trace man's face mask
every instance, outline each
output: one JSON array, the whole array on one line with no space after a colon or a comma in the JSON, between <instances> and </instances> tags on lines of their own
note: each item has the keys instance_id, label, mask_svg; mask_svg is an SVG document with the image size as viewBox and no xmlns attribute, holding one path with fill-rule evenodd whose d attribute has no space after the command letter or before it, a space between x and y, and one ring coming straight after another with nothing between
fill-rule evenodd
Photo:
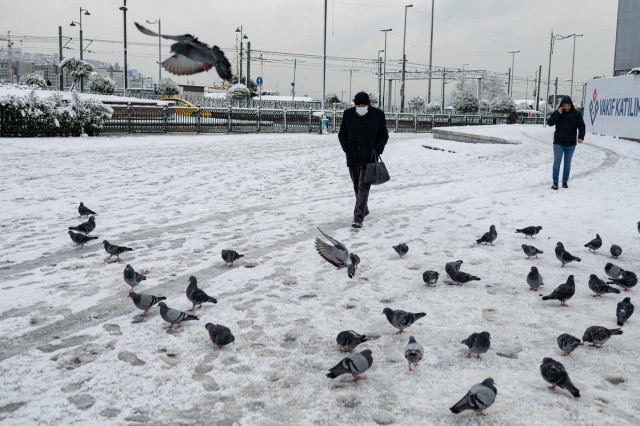
<instances>
[{"instance_id":1,"label":"man's face mask","mask_svg":"<svg viewBox=\"0 0 640 426\"><path fill-rule=\"evenodd\" d=\"M363 106L365 107L356 107L356 113L361 116L365 115L368 111L368 106Z\"/></svg>"}]
</instances>

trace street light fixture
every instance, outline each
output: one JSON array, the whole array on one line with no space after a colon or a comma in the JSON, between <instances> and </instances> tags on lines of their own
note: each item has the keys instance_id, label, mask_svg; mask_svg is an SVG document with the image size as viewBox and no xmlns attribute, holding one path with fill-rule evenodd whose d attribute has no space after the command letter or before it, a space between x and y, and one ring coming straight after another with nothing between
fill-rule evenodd
<instances>
[{"instance_id":1,"label":"street light fixture","mask_svg":"<svg viewBox=\"0 0 640 426\"><path fill-rule=\"evenodd\" d=\"M124 62L123 85L124 83L123 95L125 96L127 95L128 81L128 77L127 54L127 42L126 19L126 14L127 10L126 4L126 0L123 0L123 6L118 9L123 11L123 18L124 40Z\"/></svg>"},{"instance_id":2,"label":"street light fixture","mask_svg":"<svg viewBox=\"0 0 640 426\"><path fill-rule=\"evenodd\" d=\"M378 106L381 107L381 103L380 105L381 100L382 80L381 81L382 73L382 59L380 55L385 50L378 50L377 54L378 70Z\"/></svg>"},{"instance_id":3,"label":"street light fixture","mask_svg":"<svg viewBox=\"0 0 640 426\"><path fill-rule=\"evenodd\" d=\"M581 37L584 35L582 34L573 34L573 49L572 62L571 83L570 96L573 100L573 83L574 73L575 53L575 47L576 37Z\"/></svg>"},{"instance_id":4,"label":"street light fixture","mask_svg":"<svg viewBox=\"0 0 640 426\"><path fill-rule=\"evenodd\" d=\"M406 35L407 9L414 6L411 4L405 6L404 28L403 41L402 65L402 81L400 93L401 99L401 112L404 112L405 90L405 79L406 57L405 53Z\"/></svg>"},{"instance_id":5,"label":"street light fixture","mask_svg":"<svg viewBox=\"0 0 640 426\"><path fill-rule=\"evenodd\" d=\"M547 113L547 108L549 101L550 80L552 56L555 40L562 40L570 37L574 37L574 43L576 34L571 34L566 36L558 35L553 35L553 29L551 33L550 44L549 63L548 67L547 86L545 104L545 109L544 111L546 117ZM544 125L546 128L546 119ZM554 105L556 101L554 97Z\"/></svg>"},{"instance_id":6,"label":"street light fixture","mask_svg":"<svg viewBox=\"0 0 640 426\"><path fill-rule=\"evenodd\" d=\"M79 27L79 33L80 53L80 60L83 60L83 39L82 20L83 10L85 15L90 15L88 10L81 7L79 9L79 21L72 21L70 26L75 27L77 23ZM83 92L84 88L84 79L82 78L80 82L80 91Z\"/></svg>"},{"instance_id":7,"label":"street light fixture","mask_svg":"<svg viewBox=\"0 0 640 426\"><path fill-rule=\"evenodd\" d=\"M385 32L384 33L385 37L384 50L384 61L382 88L382 95L381 108L384 109L385 105L384 99L385 95L386 83L386 75L387 53L387 33L393 29L388 28L390 29L384 29L379 31Z\"/></svg>"},{"instance_id":8,"label":"street light fixture","mask_svg":"<svg viewBox=\"0 0 640 426\"><path fill-rule=\"evenodd\" d=\"M243 29L242 24L240 27L236 29L236 33L240 33L240 48L239 69L239 77L238 84L242 84L242 66L243 58L242 60L243 54L243 40L248 39L247 35L243 33Z\"/></svg>"},{"instance_id":9,"label":"street light fixture","mask_svg":"<svg viewBox=\"0 0 640 426\"><path fill-rule=\"evenodd\" d=\"M149 24L155 25L157 22L158 26L158 61L159 71L158 84L161 80L161 71L162 67L161 60L161 21L159 17L158 19L153 21L147 20L145 21Z\"/></svg>"},{"instance_id":10,"label":"street light fixture","mask_svg":"<svg viewBox=\"0 0 640 426\"><path fill-rule=\"evenodd\" d=\"M520 51L509 51L508 53L512 54L512 61L511 74L511 78L509 90L509 94L513 97L513 82L515 74L514 73L514 58L516 53L520 53Z\"/></svg>"}]
</instances>

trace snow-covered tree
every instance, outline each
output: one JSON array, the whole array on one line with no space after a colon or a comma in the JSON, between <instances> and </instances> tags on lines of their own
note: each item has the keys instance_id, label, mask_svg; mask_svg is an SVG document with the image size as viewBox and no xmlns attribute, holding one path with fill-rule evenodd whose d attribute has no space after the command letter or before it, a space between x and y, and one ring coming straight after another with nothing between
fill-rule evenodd
<instances>
[{"instance_id":1,"label":"snow-covered tree","mask_svg":"<svg viewBox=\"0 0 640 426\"><path fill-rule=\"evenodd\" d=\"M249 79L247 83L247 79L244 75L241 80L242 81L239 81L238 76L234 75L231 81L231 85L235 85L239 83L243 84L244 85L249 89L251 97L258 96L258 91L259 89L256 83L251 79Z\"/></svg>"},{"instance_id":2,"label":"snow-covered tree","mask_svg":"<svg viewBox=\"0 0 640 426\"><path fill-rule=\"evenodd\" d=\"M506 113L510 112L515 105L512 99L508 94L502 94L495 97L491 100L489 105L491 112L498 113Z\"/></svg>"},{"instance_id":3,"label":"snow-covered tree","mask_svg":"<svg viewBox=\"0 0 640 426\"><path fill-rule=\"evenodd\" d=\"M59 67L64 70L70 74L73 80L73 84L71 88L72 91L82 78L87 78L93 70L92 66L86 62L74 57L70 57L72 58L67 58L60 62Z\"/></svg>"},{"instance_id":4,"label":"snow-covered tree","mask_svg":"<svg viewBox=\"0 0 640 426\"><path fill-rule=\"evenodd\" d=\"M229 87L227 91L227 98L235 100L243 100L248 99L251 95L249 88L243 84L236 84Z\"/></svg>"},{"instance_id":5,"label":"snow-covered tree","mask_svg":"<svg viewBox=\"0 0 640 426\"><path fill-rule=\"evenodd\" d=\"M475 94L471 90L467 89L466 90L455 92L453 95L453 106L458 113L474 113L478 111L479 107L479 101Z\"/></svg>"},{"instance_id":6,"label":"snow-covered tree","mask_svg":"<svg viewBox=\"0 0 640 426\"><path fill-rule=\"evenodd\" d=\"M426 112L431 114L438 113L441 111L441 107L440 103L436 102L432 102L428 104L425 107Z\"/></svg>"},{"instance_id":7,"label":"snow-covered tree","mask_svg":"<svg viewBox=\"0 0 640 426\"><path fill-rule=\"evenodd\" d=\"M408 106L415 111L421 111L424 109L425 105L425 101L422 97L418 96L416 96L408 101Z\"/></svg>"},{"instance_id":8,"label":"snow-covered tree","mask_svg":"<svg viewBox=\"0 0 640 426\"><path fill-rule=\"evenodd\" d=\"M30 73L23 76L20 80L20 84L28 86L34 86L40 89L47 89L47 85L45 80L41 75L34 73Z\"/></svg>"},{"instance_id":9,"label":"snow-covered tree","mask_svg":"<svg viewBox=\"0 0 640 426\"><path fill-rule=\"evenodd\" d=\"M370 105L373 106L377 106L378 104L378 98L376 94L372 93L369 94L370 101Z\"/></svg>"},{"instance_id":10,"label":"snow-covered tree","mask_svg":"<svg viewBox=\"0 0 640 426\"><path fill-rule=\"evenodd\" d=\"M180 87L175 81L170 78L164 78L156 85L156 94L160 96L168 97L178 95L180 92Z\"/></svg>"},{"instance_id":11,"label":"snow-covered tree","mask_svg":"<svg viewBox=\"0 0 640 426\"><path fill-rule=\"evenodd\" d=\"M104 74L92 73L90 77L90 80L88 88L91 92L102 94L111 94L115 93L116 86L116 82Z\"/></svg>"},{"instance_id":12,"label":"snow-covered tree","mask_svg":"<svg viewBox=\"0 0 640 426\"><path fill-rule=\"evenodd\" d=\"M73 94L73 101L71 105L75 120L76 126L78 126L78 131L80 135L85 134L92 136L97 135L102 127L111 117L113 113L113 109L109 106L103 104L99 101L89 98L81 99L76 91Z\"/></svg>"},{"instance_id":13,"label":"snow-covered tree","mask_svg":"<svg viewBox=\"0 0 640 426\"><path fill-rule=\"evenodd\" d=\"M482 79L482 97L490 102L496 97L501 95L506 94L506 86L505 82L495 77L488 76Z\"/></svg>"},{"instance_id":14,"label":"snow-covered tree","mask_svg":"<svg viewBox=\"0 0 640 426\"><path fill-rule=\"evenodd\" d=\"M336 104L337 103L341 103L341 101L337 94L328 94L325 99L325 104L330 105Z\"/></svg>"}]
</instances>

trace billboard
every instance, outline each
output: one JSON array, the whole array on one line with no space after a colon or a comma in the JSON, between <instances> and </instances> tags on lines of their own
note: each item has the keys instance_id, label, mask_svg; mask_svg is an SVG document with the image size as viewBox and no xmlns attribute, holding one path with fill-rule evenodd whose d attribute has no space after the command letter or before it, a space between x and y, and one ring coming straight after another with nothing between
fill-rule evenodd
<instances>
[{"instance_id":1,"label":"billboard","mask_svg":"<svg viewBox=\"0 0 640 426\"><path fill-rule=\"evenodd\" d=\"M640 140L640 75L633 74L624 76L591 80L587 82L586 91L586 99L589 99L585 106L584 117L587 131L591 133L621 137Z\"/></svg>"}]
</instances>

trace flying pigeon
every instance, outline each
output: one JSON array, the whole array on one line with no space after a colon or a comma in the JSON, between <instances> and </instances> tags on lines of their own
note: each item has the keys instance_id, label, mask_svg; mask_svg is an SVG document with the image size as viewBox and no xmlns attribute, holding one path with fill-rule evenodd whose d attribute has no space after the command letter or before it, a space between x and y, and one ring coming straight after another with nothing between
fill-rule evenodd
<instances>
[{"instance_id":1,"label":"flying pigeon","mask_svg":"<svg viewBox=\"0 0 640 426\"><path fill-rule=\"evenodd\" d=\"M521 247L527 258L528 260L531 256L535 256L537 258L538 258L538 254L543 254L544 252L531 245L522 244Z\"/></svg>"},{"instance_id":2,"label":"flying pigeon","mask_svg":"<svg viewBox=\"0 0 640 426\"><path fill-rule=\"evenodd\" d=\"M607 275L612 278L619 278L623 271L623 269L618 266L608 262L605 266L604 270Z\"/></svg>"},{"instance_id":3,"label":"flying pigeon","mask_svg":"<svg viewBox=\"0 0 640 426\"><path fill-rule=\"evenodd\" d=\"M613 244L610 249L610 252L613 258L616 259L622 254L622 248L619 246L615 244Z\"/></svg>"},{"instance_id":4,"label":"flying pigeon","mask_svg":"<svg viewBox=\"0 0 640 426\"><path fill-rule=\"evenodd\" d=\"M541 376L553 386L547 387L551 390L555 390L556 386L560 387L569 391L576 398L580 397L579 391L572 383L564 367L561 363L556 361L551 358L546 357L540 366Z\"/></svg>"},{"instance_id":5,"label":"flying pigeon","mask_svg":"<svg viewBox=\"0 0 640 426\"><path fill-rule=\"evenodd\" d=\"M142 293L138 293L131 291L128 295L139 309L143 310L145 312L140 316L146 316L150 308L156 304L161 301L166 300L166 297L158 296Z\"/></svg>"},{"instance_id":6,"label":"flying pigeon","mask_svg":"<svg viewBox=\"0 0 640 426\"><path fill-rule=\"evenodd\" d=\"M97 213L86 207L83 203L84 202L80 202L80 204L78 208L78 211L81 217L87 215L85 216L93 215L97 215Z\"/></svg>"},{"instance_id":7,"label":"flying pigeon","mask_svg":"<svg viewBox=\"0 0 640 426\"><path fill-rule=\"evenodd\" d=\"M361 343L371 340L364 335L361 335L356 332L352 330L347 330L339 333L336 338L337 343L341 352L350 352Z\"/></svg>"},{"instance_id":8,"label":"flying pigeon","mask_svg":"<svg viewBox=\"0 0 640 426\"><path fill-rule=\"evenodd\" d=\"M564 265L575 260L576 261L580 262L582 260L581 259L570 254L569 252L565 251L563 244L561 242L557 242L557 245L555 249L555 253L558 260L562 263L562 267L566 266Z\"/></svg>"},{"instance_id":9,"label":"flying pigeon","mask_svg":"<svg viewBox=\"0 0 640 426\"><path fill-rule=\"evenodd\" d=\"M207 323L205 326L209 333L210 338L215 346L216 344L220 350L226 345L231 343L235 341L235 337L231 332L229 328L220 324Z\"/></svg>"},{"instance_id":10,"label":"flying pigeon","mask_svg":"<svg viewBox=\"0 0 640 426\"><path fill-rule=\"evenodd\" d=\"M472 410L480 416L484 416L483 411L490 407L495 400L497 393L494 382L492 378L487 378L481 383L474 385L460 401L450 408L451 413L457 414L468 409Z\"/></svg>"},{"instance_id":11,"label":"flying pigeon","mask_svg":"<svg viewBox=\"0 0 640 426\"><path fill-rule=\"evenodd\" d=\"M462 260L458 260L454 262L450 262L446 263L445 267L445 271L450 278L452 278L453 273L460 270L460 268L463 262Z\"/></svg>"},{"instance_id":12,"label":"flying pigeon","mask_svg":"<svg viewBox=\"0 0 640 426\"><path fill-rule=\"evenodd\" d=\"M83 234L79 233L74 233L73 231L69 230L68 232L72 241L74 242L77 247L78 245L82 248L85 244L91 240L97 239L99 237L91 236L87 236Z\"/></svg>"},{"instance_id":13,"label":"flying pigeon","mask_svg":"<svg viewBox=\"0 0 640 426\"><path fill-rule=\"evenodd\" d=\"M187 311L192 312L197 304L199 304L201 309L202 304L206 302L217 303L217 299L209 296L202 290L197 287L197 280L193 275L189 279L189 284L186 290L186 295L189 301L191 301L193 305L192 308Z\"/></svg>"},{"instance_id":14,"label":"flying pigeon","mask_svg":"<svg viewBox=\"0 0 640 426\"><path fill-rule=\"evenodd\" d=\"M624 322L629 319L629 317L633 314L634 310L634 305L630 302L630 298L627 297L617 304L616 314L617 320L617 325L623 326Z\"/></svg>"},{"instance_id":15,"label":"flying pigeon","mask_svg":"<svg viewBox=\"0 0 640 426\"><path fill-rule=\"evenodd\" d=\"M177 328L180 328L180 323L184 321L199 320L197 316L187 314L179 310L168 307L163 301L159 303L161 317L167 322L171 324L168 328L172 328L173 324L178 324Z\"/></svg>"},{"instance_id":16,"label":"flying pigeon","mask_svg":"<svg viewBox=\"0 0 640 426\"><path fill-rule=\"evenodd\" d=\"M602 294L611 293L619 294L621 292L619 290L612 287L607 284L602 280L598 278L595 274L591 274L588 284L589 288L595 293L592 297L600 297Z\"/></svg>"},{"instance_id":17,"label":"flying pigeon","mask_svg":"<svg viewBox=\"0 0 640 426\"><path fill-rule=\"evenodd\" d=\"M401 243L392 247L401 258L405 255L407 254L409 249L407 244L405 243Z\"/></svg>"},{"instance_id":18,"label":"flying pigeon","mask_svg":"<svg viewBox=\"0 0 640 426\"><path fill-rule=\"evenodd\" d=\"M316 237L315 242L315 247L320 256L328 262L340 269L344 267L348 266L350 258L348 250L345 245L329 236L319 228L317 228L322 234L326 238L334 245L331 245Z\"/></svg>"},{"instance_id":19,"label":"flying pigeon","mask_svg":"<svg viewBox=\"0 0 640 426\"><path fill-rule=\"evenodd\" d=\"M233 266L234 261L242 257L244 257L244 254L240 254L237 252L233 250L228 249L224 249L220 252L222 257L225 262L225 266Z\"/></svg>"},{"instance_id":20,"label":"flying pigeon","mask_svg":"<svg viewBox=\"0 0 640 426\"><path fill-rule=\"evenodd\" d=\"M403 330L410 326L418 320L426 315L426 313L414 313L408 312L401 310L392 310L391 308L385 307L383 311L387 319L392 326L400 330L394 334L398 335L405 331Z\"/></svg>"},{"instance_id":21,"label":"flying pigeon","mask_svg":"<svg viewBox=\"0 0 640 426\"><path fill-rule=\"evenodd\" d=\"M81 224L77 226L67 228L70 230L72 230L80 232L86 234L84 235L88 235L95 229L96 225L94 216L89 216L88 221Z\"/></svg>"},{"instance_id":22,"label":"flying pigeon","mask_svg":"<svg viewBox=\"0 0 640 426\"><path fill-rule=\"evenodd\" d=\"M568 305L564 303L571 298L575 293L575 287L574 276L570 275L568 278L566 283L560 285L549 295L542 297L542 300L558 300L561 302L561 306L568 307Z\"/></svg>"},{"instance_id":23,"label":"flying pigeon","mask_svg":"<svg viewBox=\"0 0 640 426\"><path fill-rule=\"evenodd\" d=\"M178 43L171 44L171 50L174 54L162 62L162 66L168 71L177 75L190 75L199 73L215 67L218 74L223 80L231 81L232 77L231 65L221 50L216 46L210 47L206 44L201 42L195 37L189 34L174 36L164 34L160 35L135 22L136 27L144 34L151 36L174 40Z\"/></svg>"},{"instance_id":24,"label":"flying pigeon","mask_svg":"<svg viewBox=\"0 0 640 426\"><path fill-rule=\"evenodd\" d=\"M628 291L628 290L636 285L638 281L638 279L635 273L631 271L625 271L623 270L619 278L610 278L609 284L615 284L624 289L624 291Z\"/></svg>"},{"instance_id":25,"label":"flying pigeon","mask_svg":"<svg viewBox=\"0 0 640 426\"><path fill-rule=\"evenodd\" d=\"M127 251L131 251L134 249L126 247L115 245L110 244L107 240L104 240L103 243L105 251L110 255L105 259L108 260L114 255L118 256L117 257L116 261L120 261L119 255Z\"/></svg>"},{"instance_id":26,"label":"flying pigeon","mask_svg":"<svg viewBox=\"0 0 640 426\"><path fill-rule=\"evenodd\" d=\"M587 247L591 252L595 253L597 249L599 249L602 245L602 240L598 233L597 235L596 233L596 238L593 239L584 245L584 247Z\"/></svg>"},{"instance_id":27,"label":"flying pigeon","mask_svg":"<svg viewBox=\"0 0 640 426\"><path fill-rule=\"evenodd\" d=\"M428 270L423 273L423 280L427 286L435 286L438 280L439 274L438 272L430 270Z\"/></svg>"},{"instance_id":28,"label":"flying pigeon","mask_svg":"<svg viewBox=\"0 0 640 426\"><path fill-rule=\"evenodd\" d=\"M593 344L591 346L598 348L601 348L604 343L609 340L612 335L619 335L623 334L622 329L608 329L604 327L600 326L591 326L586 329L582 340L585 342L589 342Z\"/></svg>"},{"instance_id":29,"label":"flying pigeon","mask_svg":"<svg viewBox=\"0 0 640 426\"><path fill-rule=\"evenodd\" d=\"M340 361L339 363L329 370L331 372L326 375L332 379L344 374L350 373L354 378L354 382L363 378L359 376L371 367L373 360L372 355L372 351L367 349L361 352L349 355Z\"/></svg>"},{"instance_id":30,"label":"flying pigeon","mask_svg":"<svg viewBox=\"0 0 640 426\"><path fill-rule=\"evenodd\" d=\"M480 278L464 272L459 270L454 272L451 276L451 278L457 285L461 285L468 282L475 280L481 280Z\"/></svg>"},{"instance_id":31,"label":"flying pigeon","mask_svg":"<svg viewBox=\"0 0 640 426\"><path fill-rule=\"evenodd\" d=\"M497 232L494 225L491 225L490 228L489 232L485 233L481 238L476 240L476 243L479 244L483 243L486 244L484 245L489 244L493 245L493 240L494 242L497 238Z\"/></svg>"},{"instance_id":32,"label":"flying pigeon","mask_svg":"<svg viewBox=\"0 0 640 426\"><path fill-rule=\"evenodd\" d=\"M408 362L409 366L409 371L412 371L411 364L417 367L422 358L424 353L424 349L422 345L416 342L414 336L410 336L408 344L406 345L404 355Z\"/></svg>"},{"instance_id":33,"label":"flying pigeon","mask_svg":"<svg viewBox=\"0 0 640 426\"><path fill-rule=\"evenodd\" d=\"M125 283L131 287L131 291L135 287L142 281L147 279L145 275L142 274L135 271L133 267L129 264L127 264L124 270L124 279Z\"/></svg>"},{"instance_id":34,"label":"flying pigeon","mask_svg":"<svg viewBox=\"0 0 640 426\"><path fill-rule=\"evenodd\" d=\"M467 338L460 342L468 346L469 352L466 358L471 358L471 353L476 354L477 359L481 359L480 354L484 354L489 350L490 346L490 333L485 331L479 333L473 333Z\"/></svg>"},{"instance_id":35,"label":"flying pigeon","mask_svg":"<svg viewBox=\"0 0 640 426\"><path fill-rule=\"evenodd\" d=\"M539 273L537 267L533 266L530 271L527 275L526 280L529 286L531 291L536 291L540 288L539 287L544 285L542 277Z\"/></svg>"},{"instance_id":36,"label":"flying pigeon","mask_svg":"<svg viewBox=\"0 0 640 426\"><path fill-rule=\"evenodd\" d=\"M561 334L557 339L558 346L563 352L562 356L567 356L571 354L578 346L583 345L580 339L569 334Z\"/></svg>"},{"instance_id":37,"label":"flying pigeon","mask_svg":"<svg viewBox=\"0 0 640 426\"><path fill-rule=\"evenodd\" d=\"M538 234L541 229L542 231L542 226L530 226L520 229L516 229L515 233L523 233L525 236L527 239L530 235L533 239L533 236Z\"/></svg>"}]
</instances>

